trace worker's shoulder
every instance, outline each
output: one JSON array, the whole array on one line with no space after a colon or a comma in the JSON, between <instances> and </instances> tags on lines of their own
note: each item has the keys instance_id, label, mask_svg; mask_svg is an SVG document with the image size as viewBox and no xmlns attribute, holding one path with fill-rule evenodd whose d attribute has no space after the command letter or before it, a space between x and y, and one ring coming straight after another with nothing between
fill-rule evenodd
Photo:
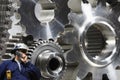
<instances>
[{"instance_id":1,"label":"worker's shoulder","mask_svg":"<svg viewBox=\"0 0 120 80\"><path fill-rule=\"evenodd\" d=\"M6 65L12 63L14 61L12 60L4 60L6 61L2 61L2 63L0 63L5 65L6 63Z\"/></svg>"}]
</instances>

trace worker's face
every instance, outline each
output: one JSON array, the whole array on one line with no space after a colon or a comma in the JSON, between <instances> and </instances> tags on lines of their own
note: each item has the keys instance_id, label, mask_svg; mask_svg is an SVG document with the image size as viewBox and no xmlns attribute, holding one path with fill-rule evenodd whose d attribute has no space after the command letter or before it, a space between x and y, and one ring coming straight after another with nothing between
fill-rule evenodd
<instances>
[{"instance_id":1,"label":"worker's face","mask_svg":"<svg viewBox=\"0 0 120 80\"><path fill-rule=\"evenodd\" d=\"M20 50L19 49L20 55L19 57L22 62L26 63L28 59L27 58L26 52L28 51Z\"/></svg>"},{"instance_id":2,"label":"worker's face","mask_svg":"<svg viewBox=\"0 0 120 80\"><path fill-rule=\"evenodd\" d=\"M28 59L27 60L27 56L26 53L22 53L21 57L20 58L21 61L25 63L26 63Z\"/></svg>"}]
</instances>

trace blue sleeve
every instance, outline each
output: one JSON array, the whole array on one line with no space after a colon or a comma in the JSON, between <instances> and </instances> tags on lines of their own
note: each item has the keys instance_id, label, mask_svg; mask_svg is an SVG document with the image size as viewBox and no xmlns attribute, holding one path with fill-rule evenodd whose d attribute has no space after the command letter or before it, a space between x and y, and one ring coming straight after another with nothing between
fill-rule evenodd
<instances>
[{"instance_id":1,"label":"blue sleeve","mask_svg":"<svg viewBox=\"0 0 120 80\"><path fill-rule=\"evenodd\" d=\"M8 63L8 61L5 61L1 63L0 66L0 80L3 80L6 72L6 68Z\"/></svg>"},{"instance_id":2,"label":"blue sleeve","mask_svg":"<svg viewBox=\"0 0 120 80\"><path fill-rule=\"evenodd\" d=\"M40 80L41 74L40 75L40 70L35 66L31 63L29 62L23 65L24 67L24 69L22 69L22 72L28 72L28 73L31 78L31 80Z\"/></svg>"}]
</instances>

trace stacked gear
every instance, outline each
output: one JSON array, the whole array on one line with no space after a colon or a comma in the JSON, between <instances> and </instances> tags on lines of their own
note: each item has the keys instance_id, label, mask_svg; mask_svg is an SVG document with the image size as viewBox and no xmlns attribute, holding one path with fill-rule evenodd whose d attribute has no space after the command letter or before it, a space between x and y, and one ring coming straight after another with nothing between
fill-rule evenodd
<instances>
[{"instance_id":1,"label":"stacked gear","mask_svg":"<svg viewBox=\"0 0 120 80\"><path fill-rule=\"evenodd\" d=\"M5 43L8 39L9 37L8 30L11 26L11 22L10 17L12 14L12 9L13 11L12 5L12 1L10 0L0 0L0 54L5 53L6 46Z\"/></svg>"},{"instance_id":2,"label":"stacked gear","mask_svg":"<svg viewBox=\"0 0 120 80\"><path fill-rule=\"evenodd\" d=\"M11 54L11 51L14 49L15 45L22 42L22 35L21 34L17 34L17 35L12 36L12 38L8 40L9 41L5 43L7 47L4 55L2 55L2 61L11 59L15 56Z\"/></svg>"},{"instance_id":3,"label":"stacked gear","mask_svg":"<svg viewBox=\"0 0 120 80\"><path fill-rule=\"evenodd\" d=\"M13 56L11 55L11 51L16 43L20 41L21 34L20 36L21 32L20 34L17 33L16 35L10 35L12 34L8 31L15 25L12 24L17 24L18 23L17 20L13 19L13 17L17 18L15 14L17 14L17 11L20 6L20 4L19 0L6 0L2 1L4 2L4 6L5 8L5 3L6 3L6 8L3 9L5 10L0 12L7 12L2 14L5 14L3 15L7 14L9 14L5 16L10 19L4 23L3 23L6 27L4 28L8 27L6 31L7 32L6 36L7 36L6 40L7 39L5 42L4 51L1 57L1 60L5 60L12 59ZM7 1L5 2L3 1ZM7 7L8 5L8 9ZM12 38L10 37L12 36Z\"/></svg>"},{"instance_id":4,"label":"stacked gear","mask_svg":"<svg viewBox=\"0 0 120 80\"><path fill-rule=\"evenodd\" d=\"M2 60L3 58L4 57L7 57L3 55L5 55L6 51L7 53L6 49L8 46L6 42L8 42L9 38L9 34L10 35L8 31L11 27L12 26L12 22L11 17L13 16L14 12L16 12L19 7L18 8L19 4L18 6L19 1L17 0L1 0L0 3L0 31L1 29L0 34L0 39L1 37L0 42L0 50L1 48L0 53L2 57L1 58ZM10 59L10 56L7 56L8 59L9 57Z\"/></svg>"}]
</instances>

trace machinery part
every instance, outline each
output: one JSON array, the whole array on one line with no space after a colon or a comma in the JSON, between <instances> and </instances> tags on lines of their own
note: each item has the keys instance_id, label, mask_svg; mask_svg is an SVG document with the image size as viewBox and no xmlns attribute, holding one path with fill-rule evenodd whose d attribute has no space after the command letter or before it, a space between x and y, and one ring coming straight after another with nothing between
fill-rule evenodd
<instances>
[{"instance_id":1,"label":"machinery part","mask_svg":"<svg viewBox=\"0 0 120 80\"><path fill-rule=\"evenodd\" d=\"M0 25L2 26L0 27L4 29L2 30L3 32L1 33L6 33L4 37L4 34L2 34L4 38L5 37L3 40L4 40L4 44L2 41L3 46L4 52L2 52L1 59L1 61L5 60L12 59L13 56L11 54L11 49L13 49L15 43L13 42L16 42L16 39L9 39L10 36L14 36L10 34L9 31L12 27L10 27L14 25L12 24L16 24L20 21L16 22L18 21L12 19L13 16L16 16L13 14L17 13L18 8L20 7L20 3L19 0L3 0L5 1L1 0L0 4L1 3L3 3L3 5L1 5L1 10L2 8L1 12L1 16L4 17L0 20L3 21ZM6 19L7 17L7 21ZM0 39L2 40L2 38Z\"/></svg>"},{"instance_id":2,"label":"machinery part","mask_svg":"<svg viewBox=\"0 0 120 80\"><path fill-rule=\"evenodd\" d=\"M9 38L10 39L12 39L12 36L14 36L18 34L19 33L22 35L26 36L26 32L25 34L26 29L24 25L20 25L21 16L20 15L18 12L14 12L13 16L11 17L12 23L11 27L8 31L10 35Z\"/></svg>"},{"instance_id":3,"label":"machinery part","mask_svg":"<svg viewBox=\"0 0 120 80\"><path fill-rule=\"evenodd\" d=\"M81 6L82 12L83 14L70 13L68 17L69 17L70 23L74 28L72 32L70 33L74 35L74 36L67 38L68 42L72 42L69 40L72 40L73 47L65 54L67 54L67 58L66 58L68 62L72 62L79 61L78 77L84 80L84 79L87 75L92 77L92 80L102 80L102 77L107 76L109 80L117 80L119 79L116 74L116 66L117 68L120 64L119 62L120 60L120 56L119 52L120 46L119 40L120 28L119 29L120 24L118 20L118 18L120 14L119 9L120 4L118 1L114 7L109 3L110 7L106 6L106 5L107 2L103 0L99 1L97 6L95 7L97 8L92 8L92 7L90 3L85 3L81 2Z\"/></svg>"},{"instance_id":4,"label":"machinery part","mask_svg":"<svg viewBox=\"0 0 120 80\"><path fill-rule=\"evenodd\" d=\"M81 1L83 0L69 0L68 2L68 6L71 10L73 12L78 13L82 13L81 6ZM97 4L97 0L87 0L85 1L89 1L89 2L94 8Z\"/></svg>"},{"instance_id":5,"label":"machinery part","mask_svg":"<svg viewBox=\"0 0 120 80\"><path fill-rule=\"evenodd\" d=\"M34 49L31 57L31 62L37 66L40 70L43 77L43 79L41 80L57 80L61 79L65 71L66 65L65 59L63 55L63 51L59 45L52 41L39 41L38 44L39 44L35 50Z\"/></svg>"},{"instance_id":6,"label":"machinery part","mask_svg":"<svg viewBox=\"0 0 120 80\"><path fill-rule=\"evenodd\" d=\"M22 35L18 33L17 35L12 36L12 38L10 38L8 42L5 43L7 47L5 52L6 53L1 56L1 61L10 60L15 56L11 54L11 52L15 47L16 44L22 42Z\"/></svg>"},{"instance_id":7,"label":"machinery part","mask_svg":"<svg viewBox=\"0 0 120 80\"><path fill-rule=\"evenodd\" d=\"M5 42L8 41L9 35L8 30L11 26L11 22L12 24L10 17L12 16L13 12L12 1L10 0L0 0L0 55L4 54L5 52L6 47Z\"/></svg>"},{"instance_id":8,"label":"machinery part","mask_svg":"<svg viewBox=\"0 0 120 80\"><path fill-rule=\"evenodd\" d=\"M68 24L68 20L67 16L70 10L69 9L67 5L67 1L69 0L20 0L21 2L21 6L19 10L20 16L21 14L21 19L20 23L24 25L26 28L26 32L28 35L32 35L34 38L34 40L43 39L43 40L47 40L51 38L54 39L56 39L58 35L58 33L60 33L64 31L64 26L67 22ZM43 5L44 4L46 5Z\"/></svg>"},{"instance_id":9,"label":"machinery part","mask_svg":"<svg viewBox=\"0 0 120 80\"><path fill-rule=\"evenodd\" d=\"M42 23L49 23L50 22L54 19L55 13L54 11L56 7L55 5L56 4L49 0L39 0L35 6L35 15L38 20Z\"/></svg>"}]
</instances>

